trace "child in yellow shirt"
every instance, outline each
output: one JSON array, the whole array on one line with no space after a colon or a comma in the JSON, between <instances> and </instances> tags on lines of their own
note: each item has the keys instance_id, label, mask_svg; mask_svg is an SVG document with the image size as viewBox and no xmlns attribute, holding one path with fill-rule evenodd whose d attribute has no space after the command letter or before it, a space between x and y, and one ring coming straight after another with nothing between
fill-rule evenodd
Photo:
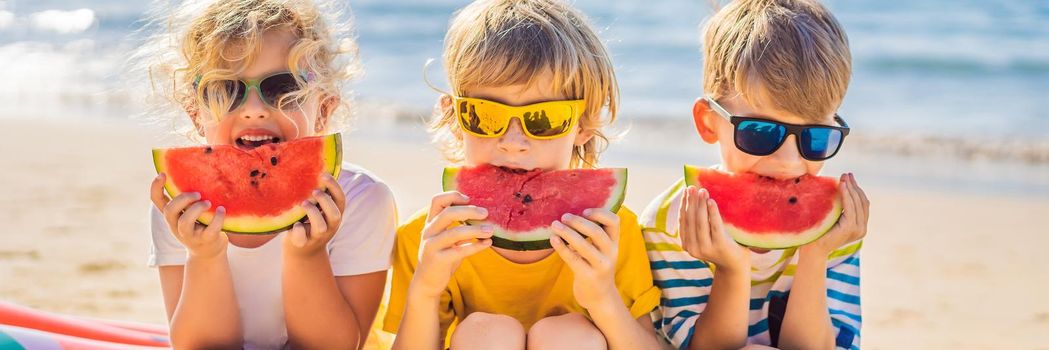
<instances>
[{"instance_id":1,"label":"child in yellow shirt","mask_svg":"<svg viewBox=\"0 0 1049 350\"><path fill-rule=\"evenodd\" d=\"M589 209L579 216L568 214L552 224L551 248L532 251L514 251L491 246L493 228L483 225L459 226L460 221L485 219L485 209L470 205L470 199L456 191L434 195L430 207L419 212L398 229L393 256L393 283L384 329L397 334L394 349L431 349L449 346L454 349L591 348L647 349L660 347L649 314L659 302L660 292L653 284L649 264L635 213L624 207L615 213L599 208ZM615 119L618 89L608 53L581 13L558 0L534 0L526 1L477 1L459 11L446 34L444 60L453 94L442 95L431 129L443 142L449 159L466 166L488 164L510 168L554 170L593 167L605 140L599 128ZM549 113L570 113L571 127L522 128L522 119L514 113L479 114L479 124L499 127L473 128L457 115L479 103L504 105L509 109L549 109ZM580 105L584 108L554 108L549 106Z\"/></svg>"}]
</instances>

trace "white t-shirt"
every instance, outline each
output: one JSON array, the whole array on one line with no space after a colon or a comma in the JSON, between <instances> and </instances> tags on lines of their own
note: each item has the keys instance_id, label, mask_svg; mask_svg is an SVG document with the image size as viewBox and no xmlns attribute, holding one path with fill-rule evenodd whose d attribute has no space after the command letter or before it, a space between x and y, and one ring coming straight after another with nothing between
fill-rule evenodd
<instances>
[{"instance_id":1,"label":"white t-shirt","mask_svg":"<svg viewBox=\"0 0 1049 350\"><path fill-rule=\"evenodd\" d=\"M331 266L335 276L358 275L390 269L390 260L397 222L397 212L392 192L386 184L360 167L345 163L338 180L347 197L341 226L327 246ZM288 337L283 308L281 284L282 262L282 236L287 233L281 231L275 238L256 248L242 248L229 244L227 251L233 282L244 330L244 349L269 349L286 348ZM151 206L152 245L148 263L151 267L175 265L184 265L187 259L187 252L182 244L172 234L159 210Z\"/></svg>"}]
</instances>

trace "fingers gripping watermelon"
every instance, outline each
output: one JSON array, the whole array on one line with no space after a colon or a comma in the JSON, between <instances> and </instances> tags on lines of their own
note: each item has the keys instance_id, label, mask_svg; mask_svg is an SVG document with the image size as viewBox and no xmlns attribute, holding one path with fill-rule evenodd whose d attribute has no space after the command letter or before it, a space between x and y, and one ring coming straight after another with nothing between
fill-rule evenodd
<instances>
[{"instance_id":1,"label":"fingers gripping watermelon","mask_svg":"<svg viewBox=\"0 0 1049 350\"><path fill-rule=\"evenodd\" d=\"M779 180L754 174L731 174L713 169L685 165L685 183L706 189L717 204L728 232L739 243L747 246L770 249L780 249L800 246L819 238L834 226L842 212L842 205L837 178L807 175L794 179Z\"/></svg>"},{"instance_id":2,"label":"fingers gripping watermelon","mask_svg":"<svg viewBox=\"0 0 1049 350\"><path fill-rule=\"evenodd\" d=\"M165 189L172 198L184 192L199 192L202 200L211 200L212 206L197 220L203 224L210 224L219 205L225 207L226 215L223 224L223 231L235 233L275 233L286 229L307 215L299 204L311 197L313 190L321 188L320 174L327 173L337 178L340 169L342 150L340 133L324 136L304 138L286 142L266 144L250 150L244 150L228 145L220 145L159 149L153 149L154 164L157 172L167 174Z\"/></svg>"},{"instance_id":3,"label":"fingers gripping watermelon","mask_svg":"<svg viewBox=\"0 0 1049 350\"><path fill-rule=\"evenodd\" d=\"M485 165L475 167L445 168L443 178L443 187L445 191L455 190L469 197L469 204L488 209L488 218L482 221L469 221L468 224L489 224L494 227L493 246L514 250L538 250L551 248L549 241L552 232L548 226L567 212L580 216L583 210L591 208L603 208L616 213L624 200L628 172L625 168L579 169L549 171L537 170L530 171Z\"/></svg>"}]
</instances>

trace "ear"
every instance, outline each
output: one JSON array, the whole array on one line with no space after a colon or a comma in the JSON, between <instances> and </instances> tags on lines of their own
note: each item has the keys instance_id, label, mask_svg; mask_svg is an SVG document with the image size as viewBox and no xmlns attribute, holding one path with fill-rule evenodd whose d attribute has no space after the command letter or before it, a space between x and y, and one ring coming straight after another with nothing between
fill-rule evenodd
<instances>
[{"instance_id":1,"label":"ear","mask_svg":"<svg viewBox=\"0 0 1049 350\"><path fill-rule=\"evenodd\" d=\"M441 115L446 115L450 114L452 109L454 108L453 104L453 100L451 96L446 94L442 94L439 98L438 102L438 106L440 109Z\"/></svg>"},{"instance_id":2,"label":"ear","mask_svg":"<svg viewBox=\"0 0 1049 350\"><path fill-rule=\"evenodd\" d=\"M713 119L717 117L711 109L708 102L703 98L698 98L694 104L692 112L694 124L699 135L704 142L711 144L716 143L718 139L716 129L717 125Z\"/></svg>"},{"instance_id":3,"label":"ear","mask_svg":"<svg viewBox=\"0 0 1049 350\"><path fill-rule=\"evenodd\" d=\"M341 100L338 96L328 95L322 101L319 107L317 119L315 125L315 132L319 134L323 133L327 128L329 123L330 117L338 107Z\"/></svg>"},{"instance_id":4,"label":"ear","mask_svg":"<svg viewBox=\"0 0 1049 350\"><path fill-rule=\"evenodd\" d=\"M595 134L593 129L584 129L581 128L580 132L576 136L574 142L574 146L583 146L593 138Z\"/></svg>"},{"instance_id":5,"label":"ear","mask_svg":"<svg viewBox=\"0 0 1049 350\"><path fill-rule=\"evenodd\" d=\"M200 115L200 111L196 104L190 103L184 103L183 106L184 109L191 121L194 125L195 130L197 131L200 136L204 137L204 126L201 122L199 117Z\"/></svg>"}]
</instances>

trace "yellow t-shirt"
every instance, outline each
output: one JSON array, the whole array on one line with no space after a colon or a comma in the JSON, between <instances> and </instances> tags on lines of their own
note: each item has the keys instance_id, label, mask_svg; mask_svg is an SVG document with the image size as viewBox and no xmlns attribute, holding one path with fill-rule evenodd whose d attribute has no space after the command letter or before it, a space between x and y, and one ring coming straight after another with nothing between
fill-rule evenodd
<instances>
[{"instance_id":1,"label":"yellow t-shirt","mask_svg":"<svg viewBox=\"0 0 1049 350\"><path fill-rule=\"evenodd\" d=\"M442 332L447 338L453 325L475 311L512 316L527 329L541 318L575 312L589 316L584 308L577 303L573 295L573 273L556 252L534 263L520 264L509 261L490 248L465 259L454 273L440 300L439 320ZM660 291L653 283L648 259L636 215L624 206L618 212L621 229L615 283L625 305L635 319L650 313L659 303ZM384 320L383 329L393 333L397 332L405 307L408 286L418 263L418 250L428 208L412 216L410 220L398 228L393 252L392 283L388 308Z\"/></svg>"}]
</instances>

